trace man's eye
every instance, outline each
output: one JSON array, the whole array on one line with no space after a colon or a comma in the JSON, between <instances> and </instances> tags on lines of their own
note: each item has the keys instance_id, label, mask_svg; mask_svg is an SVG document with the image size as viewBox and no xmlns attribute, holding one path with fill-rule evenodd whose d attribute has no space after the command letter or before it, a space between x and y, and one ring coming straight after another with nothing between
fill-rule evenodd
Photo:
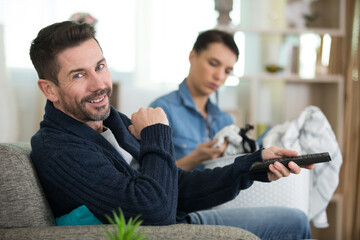
<instances>
[{"instance_id":1,"label":"man's eye","mask_svg":"<svg viewBox=\"0 0 360 240\"><path fill-rule=\"evenodd\" d=\"M215 67L218 66L218 63L214 61L209 61L209 63L210 65Z\"/></svg>"},{"instance_id":2,"label":"man's eye","mask_svg":"<svg viewBox=\"0 0 360 240\"><path fill-rule=\"evenodd\" d=\"M96 69L96 70L100 70L104 68L104 64L101 64L97 66Z\"/></svg>"},{"instance_id":3,"label":"man's eye","mask_svg":"<svg viewBox=\"0 0 360 240\"><path fill-rule=\"evenodd\" d=\"M72 77L75 79L80 78L84 75L80 73L76 74Z\"/></svg>"}]
</instances>

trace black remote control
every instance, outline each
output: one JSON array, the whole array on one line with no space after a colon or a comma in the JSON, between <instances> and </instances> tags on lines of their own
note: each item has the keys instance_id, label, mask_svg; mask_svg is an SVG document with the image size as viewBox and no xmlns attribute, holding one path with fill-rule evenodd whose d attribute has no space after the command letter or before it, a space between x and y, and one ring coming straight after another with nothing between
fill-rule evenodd
<instances>
[{"instance_id":1,"label":"black remote control","mask_svg":"<svg viewBox=\"0 0 360 240\"><path fill-rule=\"evenodd\" d=\"M331 158L328 152L323 152L325 153L321 153L302 155L291 157L279 158L273 159L269 159L261 161L254 162L251 166L249 171L252 173L260 172L263 171L267 171L270 164L272 164L276 161L280 162L281 163L285 166L287 167L289 162L292 161L296 163L296 164L300 166L307 165L315 163L326 162L331 161Z\"/></svg>"}]
</instances>

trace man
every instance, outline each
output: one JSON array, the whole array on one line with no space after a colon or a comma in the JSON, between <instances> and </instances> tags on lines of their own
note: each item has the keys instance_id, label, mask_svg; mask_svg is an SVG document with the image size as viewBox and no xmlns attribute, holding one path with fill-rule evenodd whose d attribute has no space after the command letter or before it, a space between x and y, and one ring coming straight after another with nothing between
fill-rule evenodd
<instances>
[{"instance_id":1,"label":"man","mask_svg":"<svg viewBox=\"0 0 360 240\"><path fill-rule=\"evenodd\" d=\"M180 223L231 225L248 229L263 238L271 237L296 236L300 238L306 238L310 236L306 215L296 210L278 208L250 209L246 210L238 209L230 211L237 216L236 220L227 221L230 212L212 210L202 211L231 200L243 189L248 188L254 180L265 181L273 181L292 173L300 173L300 168L294 163L289 163L290 170L278 162L270 166L267 173L249 174L249 168L254 161L282 156L295 156L297 152L273 147L234 160L234 164L213 170L187 172L176 168L171 132L166 116L161 108L141 109L131 116L131 120L110 106L109 100L112 89L111 76L100 46L95 37L95 30L89 25L66 21L53 24L41 30L31 45L30 52L31 59L39 76L38 86L47 98L44 119L40 125L40 130L31 138L32 151L31 156L40 180L55 217L61 217L84 206L102 222L107 223L105 216L121 208L126 218L134 217L140 214L144 225L164 225Z\"/></svg>"}]
</instances>

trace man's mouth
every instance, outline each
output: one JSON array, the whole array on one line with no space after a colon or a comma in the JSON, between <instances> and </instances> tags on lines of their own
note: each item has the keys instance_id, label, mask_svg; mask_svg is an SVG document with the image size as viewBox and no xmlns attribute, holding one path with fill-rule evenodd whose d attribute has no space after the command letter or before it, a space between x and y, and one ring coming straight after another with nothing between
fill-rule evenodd
<instances>
[{"instance_id":1,"label":"man's mouth","mask_svg":"<svg viewBox=\"0 0 360 240\"><path fill-rule=\"evenodd\" d=\"M94 103L98 103L104 100L104 99L106 95L105 95L100 98L94 100L90 100L87 102Z\"/></svg>"},{"instance_id":2,"label":"man's mouth","mask_svg":"<svg viewBox=\"0 0 360 240\"><path fill-rule=\"evenodd\" d=\"M209 83L210 88L214 90L216 90L218 87L216 84L212 83L210 85Z\"/></svg>"},{"instance_id":3,"label":"man's mouth","mask_svg":"<svg viewBox=\"0 0 360 240\"><path fill-rule=\"evenodd\" d=\"M101 103L105 100L107 96L110 97L111 95L111 90L110 88L106 88L105 90L99 91L88 96L83 98L81 101L82 103L86 103L97 104Z\"/></svg>"}]
</instances>

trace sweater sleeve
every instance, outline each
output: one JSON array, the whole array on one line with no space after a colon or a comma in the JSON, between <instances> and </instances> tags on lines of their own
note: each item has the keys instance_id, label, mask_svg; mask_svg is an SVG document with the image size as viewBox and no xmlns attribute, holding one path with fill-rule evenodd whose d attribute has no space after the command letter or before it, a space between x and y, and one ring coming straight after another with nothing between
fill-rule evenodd
<instances>
[{"instance_id":1,"label":"sweater sleeve","mask_svg":"<svg viewBox=\"0 0 360 240\"><path fill-rule=\"evenodd\" d=\"M107 223L105 215L112 216L112 210L117 212L120 206L126 218L134 217L140 214L144 225L167 225L176 223L177 196L178 198L177 181L178 177L173 155L173 149L171 139L171 128L161 124L157 124L144 129L141 134L141 144L140 155L141 169L137 172L123 161L116 152L84 140L76 141L72 139L65 142L59 140L60 135L54 136L57 144L51 144L55 139L47 138L47 143L33 142L37 146L41 146L42 150L34 149L33 155L36 159L35 163L40 179L56 217L67 213L81 205L86 205L100 221Z\"/></svg>"},{"instance_id":2,"label":"sweater sleeve","mask_svg":"<svg viewBox=\"0 0 360 240\"><path fill-rule=\"evenodd\" d=\"M181 212L191 212L210 208L222 204L235 198L239 194L240 190L245 189L251 186L254 180L268 182L267 173L259 173L255 175L249 173L249 168L254 161L258 161L262 159L261 154L261 150L257 151L257 152L236 158L233 164L220 168L211 169L187 171L179 170L179 195L178 210Z\"/></svg>"}]
</instances>

